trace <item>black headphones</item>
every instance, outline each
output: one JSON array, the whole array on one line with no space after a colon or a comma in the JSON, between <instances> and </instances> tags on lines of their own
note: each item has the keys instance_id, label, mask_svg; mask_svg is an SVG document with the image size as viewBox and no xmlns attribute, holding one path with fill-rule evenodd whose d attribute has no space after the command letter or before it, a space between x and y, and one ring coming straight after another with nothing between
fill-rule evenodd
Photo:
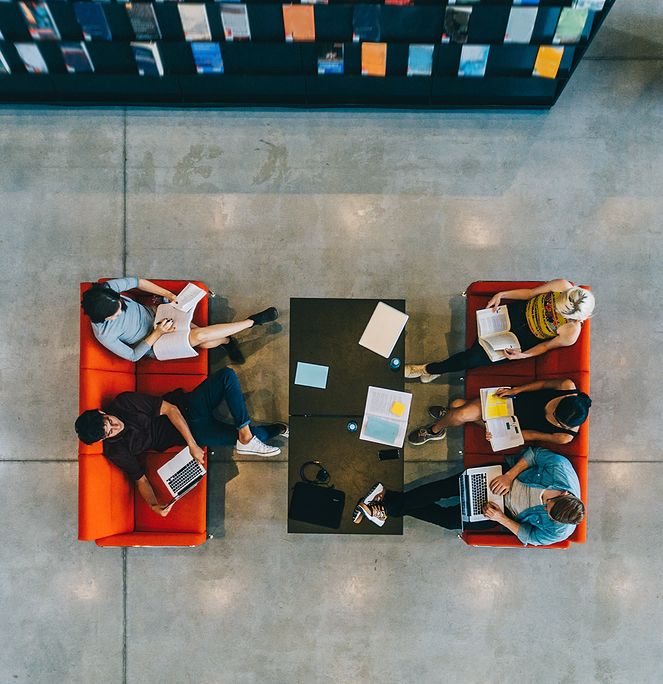
<instances>
[{"instance_id":1,"label":"black headphones","mask_svg":"<svg viewBox=\"0 0 663 684\"><path fill-rule=\"evenodd\" d=\"M299 471L301 480L308 483L325 486L330 486L330 477L329 473L320 461L315 461L311 460L306 462L301 466ZM318 469L314 474L313 479L307 476L306 470L314 466Z\"/></svg>"}]
</instances>

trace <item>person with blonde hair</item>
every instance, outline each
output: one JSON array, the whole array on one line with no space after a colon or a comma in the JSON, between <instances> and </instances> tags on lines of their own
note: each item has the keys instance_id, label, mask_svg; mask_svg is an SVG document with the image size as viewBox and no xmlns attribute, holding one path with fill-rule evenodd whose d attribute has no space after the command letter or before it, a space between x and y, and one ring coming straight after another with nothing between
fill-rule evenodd
<instances>
[{"instance_id":1,"label":"person with blonde hair","mask_svg":"<svg viewBox=\"0 0 663 684\"><path fill-rule=\"evenodd\" d=\"M538 356L552 349L574 345L579 337L583 321L589 318L594 311L595 301L591 291L574 285L569 280L555 279L534 288L524 288L497 292L488 302L487 308L495 309L505 300L509 300L507 307L512 331L520 342L520 350L505 349L506 359L495 363L501 363ZM488 356L477 339L469 349L453 355L444 361L421 364L405 364L405 377L409 379L419 378L423 383L429 383L446 373L466 370L492 364Z\"/></svg>"}]
</instances>

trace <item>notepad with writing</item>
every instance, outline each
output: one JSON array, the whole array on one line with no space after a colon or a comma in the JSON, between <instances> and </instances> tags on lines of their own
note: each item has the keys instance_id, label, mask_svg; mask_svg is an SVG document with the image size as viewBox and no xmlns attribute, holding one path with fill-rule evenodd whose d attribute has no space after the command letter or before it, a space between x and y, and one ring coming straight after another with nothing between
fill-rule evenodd
<instances>
[{"instance_id":1,"label":"notepad with writing","mask_svg":"<svg viewBox=\"0 0 663 684\"><path fill-rule=\"evenodd\" d=\"M386 358L389 357L404 328L409 317L408 315L380 301L376 307L359 341L360 345Z\"/></svg>"}]
</instances>

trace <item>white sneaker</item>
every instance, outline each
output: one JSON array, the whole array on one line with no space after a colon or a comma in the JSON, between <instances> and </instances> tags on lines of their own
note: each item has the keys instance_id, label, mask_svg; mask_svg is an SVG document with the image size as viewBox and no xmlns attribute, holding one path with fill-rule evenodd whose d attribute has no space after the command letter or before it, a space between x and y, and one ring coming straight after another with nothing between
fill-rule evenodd
<instances>
[{"instance_id":1,"label":"white sneaker","mask_svg":"<svg viewBox=\"0 0 663 684\"><path fill-rule=\"evenodd\" d=\"M409 379L420 379L422 383L429 383L442 376L438 374L430 374L426 372L426 364L405 364L404 378Z\"/></svg>"},{"instance_id":2,"label":"white sneaker","mask_svg":"<svg viewBox=\"0 0 663 684\"><path fill-rule=\"evenodd\" d=\"M244 455L257 455L265 457L269 457L277 455L281 453L280 448L268 445L264 443L255 436L254 435L248 443L242 444L238 439L235 446L235 452Z\"/></svg>"},{"instance_id":3,"label":"white sneaker","mask_svg":"<svg viewBox=\"0 0 663 684\"><path fill-rule=\"evenodd\" d=\"M367 503L360 502L357 507L361 509L364 516L372 522L380 527L384 525L388 517L383 505L379 503L365 504Z\"/></svg>"},{"instance_id":4,"label":"white sneaker","mask_svg":"<svg viewBox=\"0 0 663 684\"><path fill-rule=\"evenodd\" d=\"M364 516L363 510L359 507L359 503L371 504L373 501L380 502L384 498L385 490L383 483L377 483L373 485L364 498L360 499L353 513L353 521L356 525L360 523Z\"/></svg>"}]
</instances>

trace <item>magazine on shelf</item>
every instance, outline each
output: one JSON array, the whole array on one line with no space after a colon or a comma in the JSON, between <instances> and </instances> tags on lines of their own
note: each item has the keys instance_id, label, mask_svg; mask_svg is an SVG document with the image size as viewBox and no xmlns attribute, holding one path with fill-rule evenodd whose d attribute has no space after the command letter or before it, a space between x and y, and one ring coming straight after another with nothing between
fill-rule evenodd
<instances>
[{"instance_id":1,"label":"magazine on shelf","mask_svg":"<svg viewBox=\"0 0 663 684\"><path fill-rule=\"evenodd\" d=\"M155 313L155 328L157 323L165 319L171 319L175 325L175 330L161 336L153 346L155 356L160 360L165 360L197 356L199 354L190 346L189 337L191 323L197 303L207 294L204 290L190 282L179 294L175 301L159 305Z\"/></svg>"},{"instance_id":2,"label":"magazine on shelf","mask_svg":"<svg viewBox=\"0 0 663 684\"><path fill-rule=\"evenodd\" d=\"M157 40L162 38L162 36L155 12L152 4L144 2L134 3L129 2L125 6L136 39L140 41L145 40Z\"/></svg>"},{"instance_id":3,"label":"magazine on shelf","mask_svg":"<svg viewBox=\"0 0 663 684\"><path fill-rule=\"evenodd\" d=\"M460 77L483 77L485 73L488 60L490 45L463 45L462 47L458 75Z\"/></svg>"},{"instance_id":4,"label":"magazine on shelf","mask_svg":"<svg viewBox=\"0 0 663 684\"><path fill-rule=\"evenodd\" d=\"M513 0L513 5L528 6L538 6L539 4L539 0Z\"/></svg>"},{"instance_id":5,"label":"magazine on shelf","mask_svg":"<svg viewBox=\"0 0 663 684\"><path fill-rule=\"evenodd\" d=\"M285 39L287 42L298 41L315 41L315 33L314 8L309 5L284 5L282 7L284 25Z\"/></svg>"},{"instance_id":6,"label":"magazine on shelf","mask_svg":"<svg viewBox=\"0 0 663 684\"><path fill-rule=\"evenodd\" d=\"M325 74L344 74L344 47L343 43L327 43L319 45L318 50L318 69L317 73L320 75Z\"/></svg>"},{"instance_id":7,"label":"magazine on shelf","mask_svg":"<svg viewBox=\"0 0 663 684\"><path fill-rule=\"evenodd\" d=\"M361 46L361 72L363 76L385 77L386 73L386 66L387 44L383 43L363 42Z\"/></svg>"},{"instance_id":8,"label":"magazine on shelf","mask_svg":"<svg viewBox=\"0 0 663 684\"><path fill-rule=\"evenodd\" d=\"M461 6L463 7L446 7L443 27L442 42L449 42L466 43L468 38L469 24L472 12L472 7Z\"/></svg>"},{"instance_id":9,"label":"magazine on shelf","mask_svg":"<svg viewBox=\"0 0 663 684\"><path fill-rule=\"evenodd\" d=\"M407 71L407 76L430 76L432 72L434 45L430 44L411 44L409 47Z\"/></svg>"},{"instance_id":10,"label":"magazine on shelf","mask_svg":"<svg viewBox=\"0 0 663 684\"><path fill-rule=\"evenodd\" d=\"M232 5L222 4L220 9L225 38L229 41L240 40L251 40L251 35L247 9L246 5L242 4Z\"/></svg>"},{"instance_id":11,"label":"magazine on shelf","mask_svg":"<svg viewBox=\"0 0 663 684\"><path fill-rule=\"evenodd\" d=\"M184 3L177 5L185 38L188 41L211 41L211 33L206 10L206 5L202 3Z\"/></svg>"},{"instance_id":12,"label":"magazine on shelf","mask_svg":"<svg viewBox=\"0 0 663 684\"><path fill-rule=\"evenodd\" d=\"M485 423L486 429L491 435L490 443L494 452L523 445L524 441L518 420L514 413L513 401L511 397L498 397L495 393L500 387L480 388L480 394L482 417Z\"/></svg>"},{"instance_id":13,"label":"magazine on shelf","mask_svg":"<svg viewBox=\"0 0 663 684\"><path fill-rule=\"evenodd\" d=\"M534 76L546 78L556 78L564 52L564 47L542 45L539 47L533 71Z\"/></svg>"},{"instance_id":14,"label":"magazine on shelf","mask_svg":"<svg viewBox=\"0 0 663 684\"><path fill-rule=\"evenodd\" d=\"M594 11L599 11L603 10L605 4L605 0L573 0L572 7L577 8L585 8Z\"/></svg>"},{"instance_id":15,"label":"magazine on shelf","mask_svg":"<svg viewBox=\"0 0 663 684\"><path fill-rule=\"evenodd\" d=\"M564 7L561 11L553 39L553 43L579 43L589 15L589 10L570 7Z\"/></svg>"},{"instance_id":16,"label":"magazine on shelf","mask_svg":"<svg viewBox=\"0 0 663 684\"><path fill-rule=\"evenodd\" d=\"M27 71L34 74L48 74L48 68L37 45L33 43L15 43L15 47L24 64Z\"/></svg>"},{"instance_id":17,"label":"magazine on shelf","mask_svg":"<svg viewBox=\"0 0 663 684\"><path fill-rule=\"evenodd\" d=\"M152 42L131 42L131 46L139 75L144 76L163 76L164 72L157 44Z\"/></svg>"},{"instance_id":18,"label":"magazine on shelf","mask_svg":"<svg viewBox=\"0 0 663 684\"><path fill-rule=\"evenodd\" d=\"M0 74L10 74L11 70L1 50L0 52Z\"/></svg>"},{"instance_id":19,"label":"magazine on shelf","mask_svg":"<svg viewBox=\"0 0 663 684\"><path fill-rule=\"evenodd\" d=\"M219 44L215 42L191 42L191 49L196 67L197 73L201 74L210 73L224 73L224 67Z\"/></svg>"},{"instance_id":20,"label":"magazine on shelf","mask_svg":"<svg viewBox=\"0 0 663 684\"><path fill-rule=\"evenodd\" d=\"M515 334L510 331L511 325L507 305L502 305L494 309L481 309L476 312L478 341L492 362L507 358L503 350L508 348L520 351L520 344Z\"/></svg>"},{"instance_id":21,"label":"magazine on shelf","mask_svg":"<svg viewBox=\"0 0 663 684\"><path fill-rule=\"evenodd\" d=\"M76 18L81 28L85 40L90 41L96 39L109 41L112 40L112 34L102 6L96 2L77 2L73 4Z\"/></svg>"},{"instance_id":22,"label":"magazine on shelf","mask_svg":"<svg viewBox=\"0 0 663 684\"><path fill-rule=\"evenodd\" d=\"M355 5L353 11L353 41L356 42L364 41L375 42L379 41L381 33L380 26L381 10L380 5Z\"/></svg>"},{"instance_id":23,"label":"magazine on shelf","mask_svg":"<svg viewBox=\"0 0 663 684\"><path fill-rule=\"evenodd\" d=\"M301 4L328 4L330 0L301 0Z\"/></svg>"},{"instance_id":24,"label":"magazine on shelf","mask_svg":"<svg viewBox=\"0 0 663 684\"><path fill-rule=\"evenodd\" d=\"M538 11L538 7L512 7L510 11L508 22L505 33L504 40L505 43L518 43L527 44L530 42L534 28Z\"/></svg>"},{"instance_id":25,"label":"magazine on shelf","mask_svg":"<svg viewBox=\"0 0 663 684\"><path fill-rule=\"evenodd\" d=\"M60 48L65 64L68 73L88 73L94 71L94 66L91 60L86 46L84 42L75 42L73 43L61 43Z\"/></svg>"},{"instance_id":26,"label":"magazine on shelf","mask_svg":"<svg viewBox=\"0 0 663 684\"><path fill-rule=\"evenodd\" d=\"M47 4L43 2L26 2L19 2L19 6L24 16L30 36L35 40L60 40L61 36Z\"/></svg>"}]
</instances>

